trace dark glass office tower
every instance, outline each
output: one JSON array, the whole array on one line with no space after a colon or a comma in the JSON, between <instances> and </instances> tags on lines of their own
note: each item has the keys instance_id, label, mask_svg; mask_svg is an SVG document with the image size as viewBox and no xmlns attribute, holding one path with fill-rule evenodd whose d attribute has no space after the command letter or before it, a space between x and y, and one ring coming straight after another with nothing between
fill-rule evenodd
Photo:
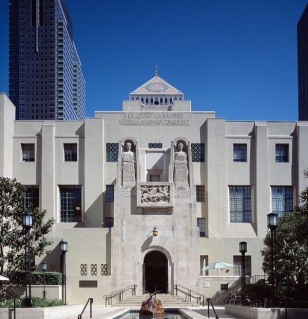
<instances>
[{"instance_id":1,"label":"dark glass office tower","mask_svg":"<svg viewBox=\"0 0 308 319\"><path fill-rule=\"evenodd\" d=\"M69 13L63 0L9 0L9 96L16 107L16 119L40 119L73 120L85 119L85 82L81 67L81 63L73 39L73 33L72 24Z\"/></svg>"},{"instance_id":2,"label":"dark glass office tower","mask_svg":"<svg viewBox=\"0 0 308 319\"><path fill-rule=\"evenodd\" d=\"M298 112L299 120L308 120L308 5L307 5L300 18L297 24L297 44L298 66Z\"/></svg>"}]
</instances>

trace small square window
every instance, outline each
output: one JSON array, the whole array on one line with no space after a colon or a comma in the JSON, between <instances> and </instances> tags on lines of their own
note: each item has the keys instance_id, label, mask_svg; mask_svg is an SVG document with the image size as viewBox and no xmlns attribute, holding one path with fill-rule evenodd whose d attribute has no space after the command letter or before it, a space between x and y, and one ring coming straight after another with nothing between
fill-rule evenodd
<instances>
[{"instance_id":1,"label":"small square window","mask_svg":"<svg viewBox=\"0 0 308 319\"><path fill-rule=\"evenodd\" d=\"M112 228L114 223L114 218L112 217L106 217L106 227L108 228Z\"/></svg>"},{"instance_id":2,"label":"small square window","mask_svg":"<svg viewBox=\"0 0 308 319\"><path fill-rule=\"evenodd\" d=\"M233 161L236 162L246 162L247 160L247 144L234 144L233 147Z\"/></svg>"},{"instance_id":3,"label":"small square window","mask_svg":"<svg viewBox=\"0 0 308 319\"><path fill-rule=\"evenodd\" d=\"M34 162L35 160L35 144L21 144L21 160L24 162Z\"/></svg>"},{"instance_id":4,"label":"small square window","mask_svg":"<svg viewBox=\"0 0 308 319\"><path fill-rule=\"evenodd\" d=\"M289 145L287 144L276 144L276 162L289 162Z\"/></svg>"},{"instance_id":5,"label":"small square window","mask_svg":"<svg viewBox=\"0 0 308 319\"><path fill-rule=\"evenodd\" d=\"M199 202L205 202L205 186L199 185L197 185L196 188L196 201Z\"/></svg>"},{"instance_id":6,"label":"small square window","mask_svg":"<svg viewBox=\"0 0 308 319\"><path fill-rule=\"evenodd\" d=\"M114 202L114 185L106 185L106 202Z\"/></svg>"},{"instance_id":7,"label":"small square window","mask_svg":"<svg viewBox=\"0 0 308 319\"><path fill-rule=\"evenodd\" d=\"M76 162L77 160L77 144L75 143L73 144L64 144L64 161L67 162Z\"/></svg>"}]
</instances>

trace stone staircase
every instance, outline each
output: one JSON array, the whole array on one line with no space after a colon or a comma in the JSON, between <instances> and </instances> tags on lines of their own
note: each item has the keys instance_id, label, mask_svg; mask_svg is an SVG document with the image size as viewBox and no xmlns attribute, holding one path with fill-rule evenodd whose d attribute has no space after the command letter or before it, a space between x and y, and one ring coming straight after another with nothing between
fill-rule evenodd
<instances>
[{"instance_id":1,"label":"stone staircase","mask_svg":"<svg viewBox=\"0 0 308 319\"><path fill-rule=\"evenodd\" d=\"M162 305L164 309L169 308L181 308L194 307L198 307L201 305L198 305L196 300L188 301L181 297L173 295L167 294L156 294L156 298L161 300ZM112 306L116 307L120 307L135 308L140 309L142 302L148 299L149 298L149 294L143 294L145 295L133 296L129 296L120 302L113 302Z\"/></svg>"}]
</instances>

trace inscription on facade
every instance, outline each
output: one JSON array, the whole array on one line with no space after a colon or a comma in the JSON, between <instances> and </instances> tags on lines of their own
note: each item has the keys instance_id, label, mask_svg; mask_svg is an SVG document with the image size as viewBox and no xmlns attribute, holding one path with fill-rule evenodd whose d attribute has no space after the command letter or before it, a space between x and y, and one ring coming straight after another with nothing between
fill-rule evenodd
<instances>
[{"instance_id":1,"label":"inscription on facade","mask_svg":"<svg viewBox=\"0 0 308 319\"><path fill-rule=\"evenodd\" d=\"M144 125L163 126L190 126L190 120L186 118L186 114L182 113L174 113L152 112L141 112L137 113L124 113L124 119L120 119L119 122L120 125L133 125L140 126Z\"/></svg>"}]
</instances>

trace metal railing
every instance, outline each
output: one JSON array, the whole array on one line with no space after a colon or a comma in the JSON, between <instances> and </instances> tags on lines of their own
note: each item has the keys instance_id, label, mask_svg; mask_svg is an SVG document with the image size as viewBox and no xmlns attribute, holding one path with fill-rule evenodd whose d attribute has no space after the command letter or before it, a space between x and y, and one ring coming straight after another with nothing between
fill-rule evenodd
<instances>
[{"instance_id":1,"label":"metal railing","mask_svg":"<svg viewBox=\"0 0 308 319\"><path fill-rule=\"evenodd\" d=\"M81 313L81 314L78 315L78 319L82 319L82 316L84 312L87 307L89 302L90 302L90 318L92 318L92 310L93 298L89 298L87 301L87 302Z\"/></svg>"},{"instance_id":2,"label":"metal railing","mask_svg":"<svg viewBox=\"0 0 308 319\"><path fill-rule=\"evenodd\" d=\"M112 293L108 295L104 295L103 297L105 298L105 305L107 308L107 305L112 305L112 302L113 298L118 297L120 303L123 300L123 296L124 292L131 290L132 290L132 296L136 295L136 289L137 285L131 285L127 287L118 291Z\"/></svg>"},{"instance_id":3,"label":"metal railing","mask_svg":"<svg viewBox=\"0 0 308 319\"><path fill-rule=\"evenodd\" d=\"M174 286L175 290L175 295L178 296L178 292L184 294L185 298L185 300L191 302L193 297L197 302L197 304L201 305L201 301L202 301L202 305L204 306L206 298L206 296L192 290L183 286L179 285L176 285Z\"/></svg>"},{"instance_id":4,"label":"metal railing","mask_svg":"<svg viewBox=\"0 0 308 319\"><path fill-rule=\"evenodd\" d=\"M215 318L218 319L219 319L219 317L216 312L214 307L210 298L205 299L207 300L208 306L208 318L210 318L210 304L211 306L213 311L215 315Z\"/></svg>"}]
</instances>

